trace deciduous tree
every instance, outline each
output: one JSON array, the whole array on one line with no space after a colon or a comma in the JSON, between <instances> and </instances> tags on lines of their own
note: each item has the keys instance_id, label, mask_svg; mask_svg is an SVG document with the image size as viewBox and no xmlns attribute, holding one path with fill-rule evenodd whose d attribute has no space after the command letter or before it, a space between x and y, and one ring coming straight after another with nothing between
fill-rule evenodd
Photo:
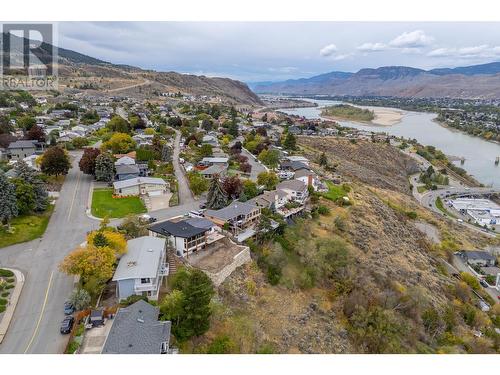
<instances>
[{"instance_id":1,"label":"deciduous tree","mask_svg":"<svg viewBox=\"0 0 500 375\"><path fill-rule=\"evenodd\" d=\"M48 175L66 175L71 167L71 163L67 154L61 147L54 146L47 149L43 155L40 167L42 172Z\"/></svg>"},{"instance_id":2,"label":"deciduous tree","mask_svg":"<svg viewBox=\"0 0 500 375\"><path fill-rule=\"evenodd\" d=\"M137 143L132 139L130 135L125 133L114 133L109 140L102 145L103 150L111 152L115 154L124 154L134 149Z\"/></svg>"},{"instance_id":3,"label":"deciduous tree","mask_svg":"<svg viewBox=\"0 0 500 375\"><path fill-rule=\"evenodd\" d=\"M94 175L95 173L96 161L97 157L101 154L100 150L96 148L85 148L82 156L79 162L79 167L82 172L89 175Z\"/></svg>"}]
</instances>

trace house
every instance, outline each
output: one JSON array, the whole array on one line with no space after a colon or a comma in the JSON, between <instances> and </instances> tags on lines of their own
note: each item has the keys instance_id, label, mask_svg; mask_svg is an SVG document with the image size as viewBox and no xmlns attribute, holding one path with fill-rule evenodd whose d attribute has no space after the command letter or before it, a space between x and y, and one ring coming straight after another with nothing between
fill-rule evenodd
<instances>
[{"instance_id":1,"label":"house","mask_svg":"<svg viewBox=\"0 0 500 375\"><path fill-rule=\"evenodd\" d=\"M222 177L226 175L227 168L227 164L214 164L205 169L204 169L199 172L203 177L207 179L211 179L215 177L216 176Z\"/></svg>"},{"instance_id":2,"label":"house","mask_svg":"<svg viewBox=\"0 0 500 375\"><path fill-rule=\"evenodd\" d=\"M159 321L159 307L155 307L143 300L140 300L127 307L119 309L113 320L109 333L106 338L101 354L163 354L172 353L169 347L170 343L171 321Z\"/></svg>"},{"instance_id":3,"label":"house","mask_svg":"<svg viewBox=\"0 0 500 375\"><path fill-rule=\"evenodd\" d=\"M202 218L191 218L177 221L171 220L157 223L149 227L150 233L154 236L165 237L168 241L170 245L174 248L177 255L183 257L189 257L189 255L200 251L224 237L220 232L215 230L215 225L209 220Z\"/></svg>"},{"instance_id":4,"label":"house","mask_svg":"<svg viewBox=\"0 0 500 375\"><path fill-rule=\"evenodd\" d=\"M283 190L274 190L270 191L266 191L262 194L255 197L247 201L254 204L257 206L264 208L268 208L275 211L283 207L288 201L288 194Z\"/></svg>"},{"instance_id":5,"label":"house","mask_svg":"<svg viewBox=\"0 0 500 375\"><path fill-rule=\"evenodd\" d=\"M300 161L296 161L284 160L280 162L280 168L278 168L282 171L286 171L295 172L302 169L307 170L311 169L306 164Z\"/></svg>"},{"instance_id":6,"label":"house","mask_svg":"<svg viewBox=\"0 0 500 375\"><path fill-rule=\"evenodd\" d=\"M224 164L228 164L229 159L226 157L205 157L201 160L200 164L207 166L209 166L217 164L224 165Z\"/></svg>"},{"instance_id":7,"label":"house","mask_svg":"<svg viewBox=\"0 0 500 375\"><path fill-rule=\"evenodd\" d=\"M137 177L124 180L114 182L113 185L114 190L114 194L120 196L134 196L141 195L139 196L151 195L155 196L165 194L167 191L167 184L164 180L160 178L144 177Z\"/></svg>"},{"instance_id":8,"label":"house","mask_svg":"<svg viewBox=\"0 0 500 375\"><path fill-rule=\"evenodd\" d=\"M219 145L219 143L217 137L210 135L204 135L202 139L202 144L208 144L213 146L214 147L218 147Z\"/></svg>"},{"instance_id":9,"label":"house","mask_svg":"<svg viewBox=\"0 0 500 375\"><path fill-rule=\"evenodd\" d=\"M491 267L495 266L496 262L496 257L485 251L463 251L462 256L466 262L472 266Z\"/></svg>"},{"instance_id":10,"label":"house","mask_svg":"<svg viewBox=\"0 0 500 375\"><path fill-rule=\"evenodd\" d=\"M289 180L279 183L276 188L278 190L282 190L287 193L289 201L295 201L303 204L308 197L308 193L307 184L300 180L295 179Z\"/></svg>"},{"instance_id":11,"label":"house","mask_svg":"<svg viewBox=\"0 0 500 375\"><path fill-rule=\"evenodd\" d=\"M297 156L299 155L293 156L287 156L286 159L292 162L300 162L306 165L307 166L309 166L309 161L306 157L302 156Z\"/></svg>"},{"instance_id":12,"label":"house","mask_svg":"<svg viewBox=\"0 0 500 375\"><path fill-rule=\"evenodd\" d=\"M135 164L122 164L115 167L116 171L116 180L120 181L139 177L140 176L140 172L139 167Z\"/></svg>"},{"instance_id":13,"label":"house","mask_svg":"<svg viewBox=\"0 0 500 375\"><path fill-rule=\"evenodd\" d=\"M135 163L135 159L129 156L121 156L115 163L115 167L121 165L134 165Z\"/></svg>"},{"instance_id":14,"label":"house","mask_svg":"<svg viewBox=\"0 0 500 375\"><path fill-rule=\"evenodd\" d=\"M321 181L318 177L313 171L305 169L301 169L297 171L296 170L294 177L294 178L303 182L314 189L314 191L326 191L327 187Z\"/></svg>"},{"instance_id":15,"label":"house","mask_svg":"<svg viewBox=\"0 0 500 375\"><path fill-rule=\"evenodd\" d=\"M7 149L8 157L9 159L20 160L32 155L36 154L39 149L40 151L41 144L35 140L20 140L10 143ZM43 145L42 148L43 150Z\"/></svg>"},{"instance_id":16,"label":"house","mask_svg":"<svg viewBox=\"0 0 500 375\"><path fill-rule=\"evenodd\" d=\"M158 299L159 290L162 283L163 277L168 275L168 265L166 262L166 241L164 238L144 236L127 241L127 252L120 259L112 280L116 282L116 293L119 300L125 299L133 295L142 295L154 300Z\"/></svg>"},{"instance_id":17,"label":"house","mask_svg":"<svg viewBox=\"0 0 500 375\"><path fill-rule=\"evenodd\" d=\"M226 207L218 210L205 210L205 217L221 227L228 226L231 231L236 234L243 230L251 227L257 223L261 214L261 208L250 202L243 202L235 201Z\"/></svg>"}]
</instances>

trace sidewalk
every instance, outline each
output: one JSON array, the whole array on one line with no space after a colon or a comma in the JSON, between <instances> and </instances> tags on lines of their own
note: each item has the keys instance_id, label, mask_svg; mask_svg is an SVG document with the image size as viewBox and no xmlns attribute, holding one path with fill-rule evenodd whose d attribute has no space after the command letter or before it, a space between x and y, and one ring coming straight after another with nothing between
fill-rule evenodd
<instances>
[{"instance_id":1,"label":"sidewalk","mask_svg":"<svg viewBox=\"0 0 500 375\"><path fill-rule=\"evenodd\" d=\"M16 280L16 284L12 293L10 300L3 317L0 323L0 342L1 344L6 334L8 329L16 307L24 284L25 279L23 274L19 270L7 268L4 267L4 269L12 271L14 273Z\"/></svg>"}]
</instances>

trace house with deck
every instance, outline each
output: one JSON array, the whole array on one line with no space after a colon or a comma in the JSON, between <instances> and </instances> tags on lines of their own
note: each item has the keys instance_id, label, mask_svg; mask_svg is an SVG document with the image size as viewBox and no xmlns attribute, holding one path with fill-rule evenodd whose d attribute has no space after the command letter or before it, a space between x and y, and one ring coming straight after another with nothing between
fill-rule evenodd
<instances>
[{"instance_id":1,"label":"house with deck","mask_svg":"<svg viewBox=\"0 0 500 375\"><path fill-rule=\"evenodd\" d=\"M158 237L144 236L127 241L127 252L120 259L112 280L116 282L116 293L120 301L134 295L141 295L157 301L160 288L164 277L168 275L168 265L166 261L166 239Z\"/></svg>"},{"instance_id":2,"label":"house with deck","mask_svg":"<svg viewBox=\"0 0 500 375\"><path fill-rule=\"evenodd\" d=\"M188 257L192 254L204 250L210 245L224 238L224 236L211 221L203 218L191 218L179 220L169 220L156 223L148 228L152 236L166 238L169 244L174 248L177 255L183 257Z\"/></svg>"}]
</instances>

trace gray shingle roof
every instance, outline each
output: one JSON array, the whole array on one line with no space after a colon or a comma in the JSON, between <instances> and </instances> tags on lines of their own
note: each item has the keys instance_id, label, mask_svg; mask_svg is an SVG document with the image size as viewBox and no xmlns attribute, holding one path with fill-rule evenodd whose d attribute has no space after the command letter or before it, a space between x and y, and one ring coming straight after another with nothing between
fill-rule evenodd
<instances>
[{"instance_id":1,"label":"gray shingle roof","mask_svg":"<svg viewBox=\"0 0 500 375\"><path fill-rule=\"evenodd\" d=\"M27 148L35 148L36 146L36 141L34 140L19 140L9 144L8 149Z\"/></svg>"},{"instance_id":2,"label":"gray shingle roof","mask_svg":"<svg viewBox=\"0 0 500 375\"><path fill-rule=\"evenodd\" d=\"M277 185L277 189L288 189L294 191L303 191L306 187L307 186L303 181L295 179L291 180L284 181Z\"/></svg>"},{"instance_id":3,"label":"gray shingle roof","mask_svg":"<svg viewBox=\"0 0 500 375\"><path fill-rule=\"evenodd\" d=\"M153 278L157 276L157 274L162 253L165 247L166 240L165 238L146 236L144 236L127 241L127 253L121 257L113 277L114 281L120 280L142 278Z\"/></svg>"},{"instance_id":4,"label":"gray shingle roof","mask_svg":"<svg viewBox=\"0 0 500 375\"><path fill-rule=\"evenodd\" d=\"M133 164L119 164L121 165L116 165L116 173L117 175L126 174L139 174L140 172L139 168L137 165Z\"/></svg>"},{"instance_id":5,"label":"gray shingle roof","mask_svg":"<svg viewBox=\"0 0 500 375\"><path fill-rule=\"evenodd\" d=\"M119 181L115 181L112 186L116 189L124 188L142 184L167 185L165 184L167 184L164 180L160 178L146 177L136 177L138 178L133 178L125 180Z\"/></svg>"},{"instance_id":6,"label":"gray shingle roof","mask_svg":"<svg viewBox=\"0 0 500 375\"><path fill-rule=\"evenodd\" d=\"M191 224L184 220L179 222L166 221L155 224L149 227L149 230L154 232L165 236L172 235L176 237L189 238L203 233L207 231L208 229L191 225Z\"/></svg>"},{"instance_id":7,"label":"gray shingle roof","mask_svg":"<svg viewBox=\"0 0 500 375\"><path fill-rule=\"evenodd\" d=\"M102 350L102 354L161 354L161 344L166 342L168 348L170 339L171 321L158 321L159 309L140 299L139 301L125 308L119 309L113 321L112 326Z\"/></svg>"},{"instance_id":8,"label":"gray shingle roof","mask_svg":"<svg viewBox=\"0 0 500 375\"><path fill-rule=\"evenodd\" d=\"M233 219L240 215L246 215L250 213L257 208L253 203L247 203L235 201L226 207L218 210L207 210L206 215L218 218L224 220L228 220Z\"/></svg>"}]
</instances>

